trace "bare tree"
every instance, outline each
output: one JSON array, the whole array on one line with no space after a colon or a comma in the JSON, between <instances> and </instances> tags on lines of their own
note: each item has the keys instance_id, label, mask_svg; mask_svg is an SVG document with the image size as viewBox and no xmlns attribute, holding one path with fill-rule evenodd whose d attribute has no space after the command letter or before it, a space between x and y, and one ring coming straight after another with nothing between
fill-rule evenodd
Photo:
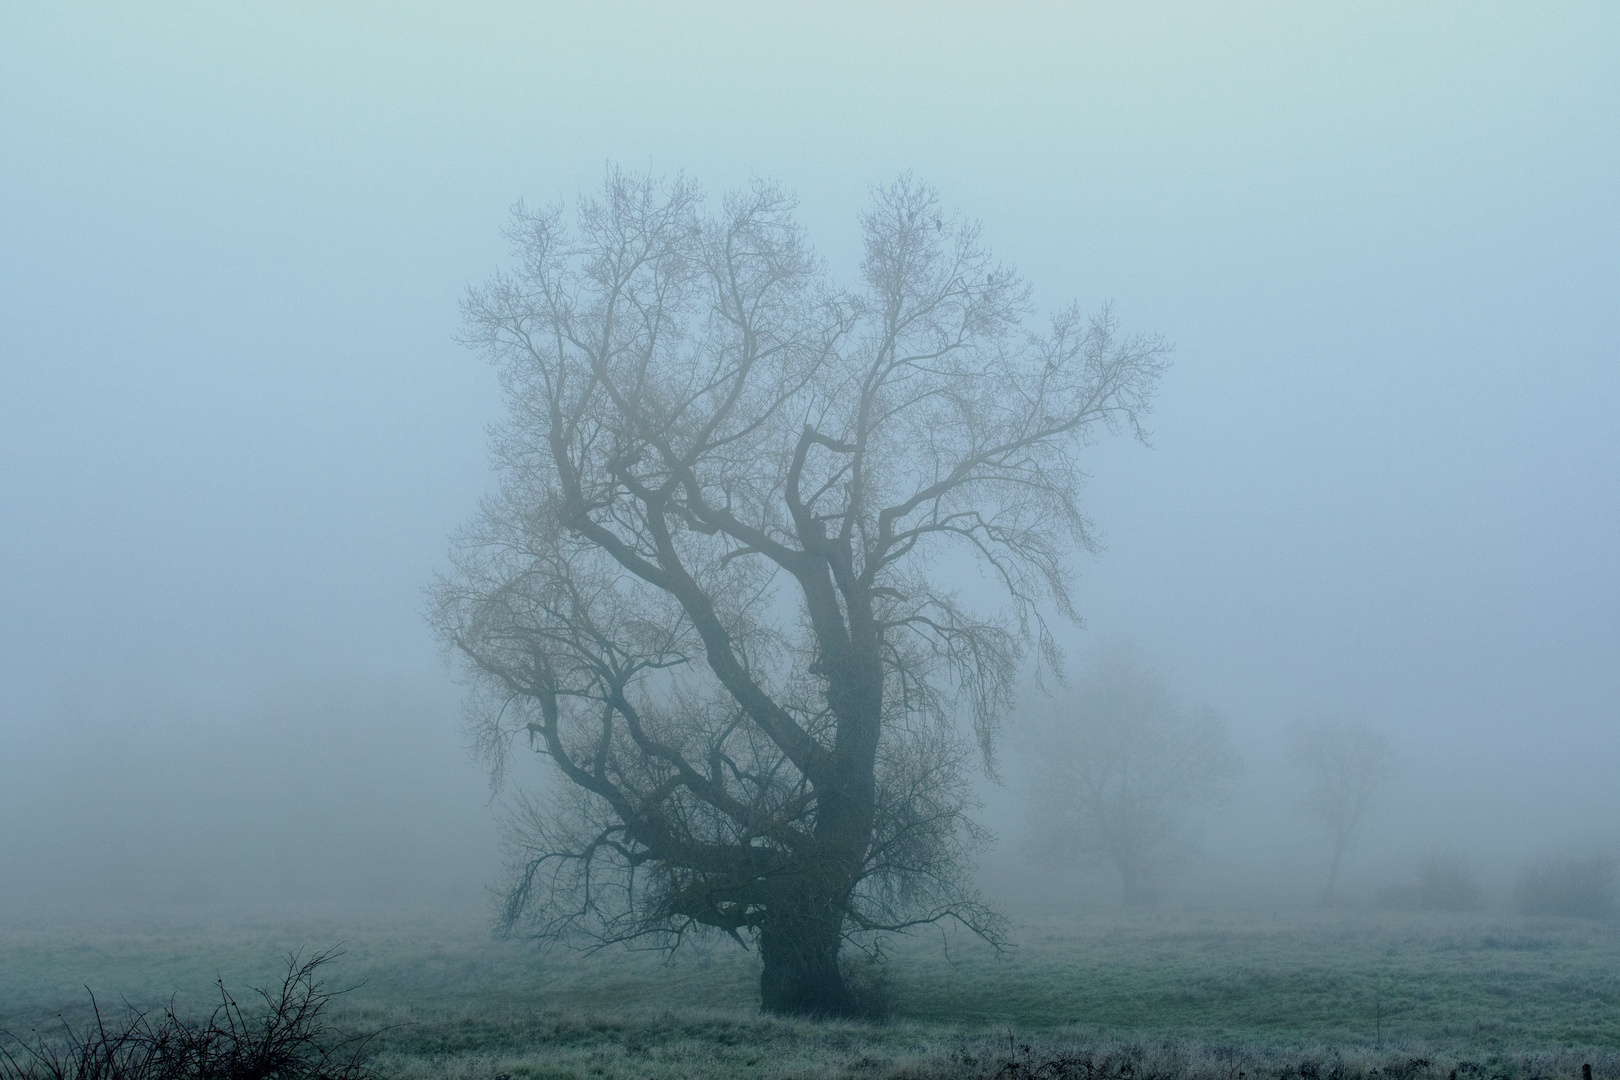
<instances>
[{"instance_id":1,"label":"bare tree","mask_svg":"<svg viewBox=\"0 0 1620 1080\"><path fill-rule=\"evenodd\" d=\"M858 1009L837 962L849 937L953 919L994 940L999 921L966 883L964 859L978 839L964 812L971 758L993 769L995 731L1023 648L1051 645L1036 604L1072 615L1065 555L1093 543L1078 504L1078 452L1100 430L1135 430L1167 357L1160 339L1120 336L1107 309L1087 319L1072 306L1028 333L1029 288L985 252L976 224L944 213L933 190L907 177L876 192L862 220L861 287L839 291L805 243L783 191L759 181L708 213L696 185L613 172L567 228L562 210L516 210L509 233L518 265L469 293L465 338L501 368L509 416L492 438L503 486L455 543L454 573L437 584L432 617L448 646L464 656L474 691L470 721L498 784L513 737L527 737L564 783L517 800L503 920L510 930L672 946L694 929L713 928L761 950L763 1007L780 1012L844 1014ZM959 571L977 562L1003 599L986 611L964 601L936 569L954 551Z\"/></svg>"},{"instance_id":2,"label":"bare tree","mask_svg":"<svg viewBox=\"0 0 1620 1080\"><path fill-rule=\"evenodd\" d=\"M1030 772L1028 835L1032 855L1048 863L1068 864L1081 857L1103 857L1118 870L1127 906L1152 903L1170 876L1194 850L1196 812L1227 800L1242 765L1231 746L1225 721L1210 707L1182 708L1165 680L1138 650L1117 642L1094 655L1086 676L1035 711L1028 741Z\"/></svg>"},{"instance_id":3,"label":"bare tree","mask_svg":"<svg viewBox=\"0 0 1620 1080\"><path fill-rule=\"evenodd\" d=\"M1353 845L1355 833L1377 794L1392 778L1395 756L1386 738L1360 721L1328 718L1301 722L1295 732L1293 752L1294 762L1304 775L1306 785L1300 804L1303 811L1327 838L1331 852L1331 863L1322 901L1331 906L1337 900L1337 883L1343 856Z\"/></svg>"}]
</instances>

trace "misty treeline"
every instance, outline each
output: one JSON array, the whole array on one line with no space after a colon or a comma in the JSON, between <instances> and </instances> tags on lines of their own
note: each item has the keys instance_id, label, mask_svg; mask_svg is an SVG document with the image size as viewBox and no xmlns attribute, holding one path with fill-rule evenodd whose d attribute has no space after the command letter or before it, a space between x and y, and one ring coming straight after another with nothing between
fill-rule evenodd
<instances>
[{"instance_id":1,"label":"misty treeline","mask_svg":"<svg viewBox=\"0 0 1620 1080\"><path fill-rule=\"evenodd\" d=\"M1117 871L1127 907L1153 903L1197 850L1201 818L1228 801L1244 770L1225 717L1209 705L1184 706L1165 676L1140 647L1116 640L1093 651L1083 675L1049 694L1036 689L1026 695L1023 755L1027 809L1024 846L1035 862L1059 866L1090 858L1102 859ZM1322 714L1297 719L1290 754L1298 773L1296 806L1326 841L1329 860L1323 904L1335 903L1340 867L1375 799L1392 775L1395 754L1385 738L1363 722Z\"/></svg>"},{"instance_id":2,"label":"misty treeline","mask_svg":"<svg viewBox=\"0 0 1620 1080\"><path fill-rule=\"evenodd\" d=\"M1109 311L1066 307L1036 324L1028 284L989 254L976 223L946 209L933 189L907 176L875 190L860 222L863 249L858 282L836 283L795 222L792 197L763 180L709 203L694 182L613 171L574 211L516 209L509 229L514 265L468 296L464 338L499 367L508 414L492 440L501 486L454 544L454 570L435 586L432 619L472 683L473 729L498 781L515 741L550 759L550 785L514 796L503 925L518 932L673 945L692 930L715 930L760 950L762 1006L777 1013L856 1014L867 1008L839 962L844 942L950 920L999 943L1004 922L972 888L968 855L985 838L967 815L971 767L995 768L998 728L1029 647L1057 658L1045 613L1074 617L1068 556L1095 543L1080 504L1082 450L1102 432L1139 431L1169 350L1159 337L1121 333ZM988 583L969 599L960 588L964 574Z\"/></svg>"},{"instance_id":3,"label":"misty treeline","mask_svg":"<svg viewBox=\"0 0 1620 1080\"><path fill-rule=\"evenodd\" d=\"M1616 884L1620 863L1612 854L1564 854L1545 855L1518 867L1508 898L1508 910L1519 915L1604 920L1620 915L1620 884ZM1422 860L1412 881L1383 888L1373 898L1374 905L1394 910L1442 912L1477 912L1488 908L1486 891L1474 864L1454 852L1433 852Z\"/></svg>"},{"instance_id":4,"label":"misty treeline","mask_svg":"<svg viewBox=\"0 0 1620 1080\"><path fill-rule=\"evenodd\" d=\"M1020 703L1019 779L1025 805L1022 845L1029 862L1052 869L1072 869L1092 862L1108 865L1117 875L1126 907L1157 902L1199 849L1201 825L1227 803L1245 774L1225 717L1210 705L1186 706L1146 652L1128 641L1114 639L1086 656L1081 675L1052 687L1027 687ZM1383 803L1400 764L1396 748L1386 736L1362 719L1320 709L1295 716L1287 748L1293 775L1265 777L1264 784L1287 794L1291 806L1319 840L1326 879L1319 896L1324 907L1344 902L1340 882L1345 857L1365 837L1370 812ZM1611 855L1548 855L1521 867L1512 889L1511 909L1518 914L1608 918L1620 911L1619 862ZM1487 896L1477 868L1457 851L1434 851L1421 860L1411 880L1383 888L1370 899L1377 906L1396 910L1466 912L1484 910Z\"/></svg>"}]
</instances>

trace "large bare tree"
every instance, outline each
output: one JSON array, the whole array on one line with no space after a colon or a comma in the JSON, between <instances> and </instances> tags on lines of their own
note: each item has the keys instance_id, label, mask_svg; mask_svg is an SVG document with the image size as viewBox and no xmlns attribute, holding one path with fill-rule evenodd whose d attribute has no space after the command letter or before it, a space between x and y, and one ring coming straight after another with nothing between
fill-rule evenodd
<instances>
[{"instance_id":1,"label":"large bare tree","mask_svg":"<svg viewBox=\"0 0 1620 1080\"><path fill-rule=\"evenodd\" d=\"M471 722L498 782L513 739L527 737L562 782L516 801L504 919L510 929L672 945L693 929L714 928L760 949L762 1003L768 1011L837 1014L858 1008L837 963L849 937L953 918L993 938L998 921L967 884L963 862L977 835L964 814L972 758L993 769L995 728L1023 649L1048 644L1042 606L1072 615L1066 556L1093 543L1079 505L1079 451L1101 430L1136 430L1168 351L1159 338L1119 335L1106 308L1087 319L1070 307L1031 333L1029 288L984 250L976 224L943 212L934 191L908 177L876 192L864 217L860 287L837 289L795 225L791 198L762 181L708 209L695 184L612 172L568 228L562 209L516 211L509 232L517 265L469 294L464 336L500 367L509 414L492 439L502 483L455 545L454 572L436 585L433 620L475 684ZM955 587L975 563L994 587L995 605L967 603Z\"/></svg>"},{"instance_id":2,"label":"large bare tree","mask_svg":"<svg viewBox=\"0 0 1620 1080\"><path fill-rule=\"evenodd\" d=\"M1032 701L1025 742L1028 761L1027 836L1031 855L1050 864L1067 865L1080 858L1100 858L1112 864L1120 876L1124 904L1135 907L1155 901L1170 877L1195 850L1197 816L1202 810L1228 800L1242 765L1232 747L1225 720L1209 706L1183 707L1165 678L1139 649L1116 641L1091 655L1084 676L1049 699Z\"/></svg>"}]
</instances>

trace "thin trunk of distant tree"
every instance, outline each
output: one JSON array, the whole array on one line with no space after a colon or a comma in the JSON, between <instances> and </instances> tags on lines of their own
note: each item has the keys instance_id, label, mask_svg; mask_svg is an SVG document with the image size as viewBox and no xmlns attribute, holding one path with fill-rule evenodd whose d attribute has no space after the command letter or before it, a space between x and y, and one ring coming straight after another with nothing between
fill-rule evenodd
<instances>
[{"instance_id":1,"label":"thin trunk of distant tree","mask_svg":"<svg viewBox=\"0 0 1620 1080\"><path fill-rule=\"evenodd\" d=\"M1348 841L1348 836L1341 834L1335 838L1327 882L1323 896L1323 906L1333 906L1337 901L1336 891L1339 872Z\"/></svg>"}]
</instances>

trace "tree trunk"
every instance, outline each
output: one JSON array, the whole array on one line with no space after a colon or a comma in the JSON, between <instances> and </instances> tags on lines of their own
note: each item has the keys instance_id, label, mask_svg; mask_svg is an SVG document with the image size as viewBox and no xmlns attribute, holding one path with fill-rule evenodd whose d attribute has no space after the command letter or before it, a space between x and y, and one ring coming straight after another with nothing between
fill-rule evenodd
<instances>
[{"instance_id":1,"label":"tree trunk","mask_svg":"<svg viewBox=\"0 0 1620 1080\"><path fill-rule=\"evenodd\" d=\"M1324 894L1323 905L1327 907L1335 906L1336 901L1336 885L1343 854L1346 846L1344 840L1340 839L1335 843L1328 881Z\"/></svg>"},{"instance_id":2,"label":"tree trunk","mask_svg":"<svg viewBox=\"0 0 1620 1080\"><path fill-rule=\"evenodd\" d=\"M1127 907L1144 907L1154 905L1159 899L1157 883L1149 872L1145 871L1134 859L1123 859L1118 861L1117 866L1121 875L1123 903Z\"/></svg>"},{"instance_id":3,"label":"tree trunk","mask_svg":"<svg viewBox=\"0 0 1620 1080\"><path fill-rule=\"evenodd\" d=\"M760 981L762 1009L772 1013L814 1016L851 1016L858 1012L857 1004L839 970L838 955L842 940L840 921L836 918L786 917L777 916L760 932L759 943L764 966Z\"/></svg>"},{"instance_id":4,"label":"tree trunk","mask_svg":"<svg viewBox=\"0 0 1620 1080\"><path fill-rule=\"evenodd\" d=\"M1142 900L1139 894L1139 885L1134 868L1121 863L1119 870L1121 875L1122 893L1122 899L1124 906L1129 907L1142 906Z\"/></svg>"}]
</instances>

